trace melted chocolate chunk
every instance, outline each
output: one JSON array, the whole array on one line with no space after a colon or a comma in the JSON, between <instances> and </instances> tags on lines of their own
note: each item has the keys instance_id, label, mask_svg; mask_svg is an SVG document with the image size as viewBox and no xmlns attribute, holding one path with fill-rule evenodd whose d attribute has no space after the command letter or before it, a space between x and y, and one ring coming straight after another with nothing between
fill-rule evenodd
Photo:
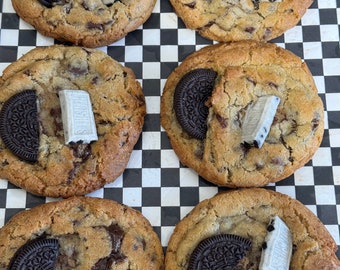
<instances>
[{"instance_id":1,"label":"melted chocolate chunk","mask_svg":"<svg viewBox=\"0 0 340 270\"><path fill-rule=\"evenodd\" d=\"M193 252L190 258L188 270L218 269L230 270L234 269L243 258L250 249L251 247L251 242L247 239L239 236L228 234L218 234L205 239L200 242Z\"/></svg>"},{"instance_id":2,"label":"melted chocolate chunk","mask_svg":"<svg viewBox=\"0 0 340 270\"><path fill-rule=\"evenodd\" d=\"M124 237L124 231L116 224L111 224L110 226L106 227L104 227L108 233L111 239L112 243L112 247L110 255L106 257L102 258L96 262L96 264L90 269L93 270L109 270L113 264L114 263L118 263L122 262L126 259L125 255L121 253L121 247L122 241Z\"/></svg>"},{"instance_id":3,"label":"melted chocolate chunk","mask_svg":"<svg viewBox=\"0 0 340 270\"><path fill-rule=\"evenodd\" d=\"M174 108L176 115L178 121L184 130L192 137L198 139L205 139L207 128L206 120L208 115L208 107L204 104L211 95L214 86L217 73L210 69L202 69L195 69L184 75L177 85L174 94Z\"/></svg>"},{"instance_id":4,"label":"melted chocolate chunk","mask_svg":"<svg viewBox=\"0 0 340 270\"><path fill-rule=\"evenodd\" d=\"M34 240L30 241L20 248L18 250L15 254L10 263L8 270L19 270L23 269L32 270L36 269L53 270L58 256L58 252L59 246L58 240L52 239L39 238Z\"/></svg>"},{"instance_id":5,"label":"melted chocolate chunk","mask_svg":"<svg viewBox=\"0 0 340 270\"><path fill-rule=\"evenodd\" d=\"M53 6L59 2L63 2L59 0L38 0L41 4L48 8L52 8Z\"/></svg>"},{"instance_id":6,"label":"melted chocolate chunk","mask_svg":"<svg viewBox=\"0 0 340 270\"><path fill-rule=\"evenodd\" d=\"M39 142L39 127L37 107L37 98L35 90L26 90L14 95L5 102L0 112L0 135L3 142L7 148L20 158L29 162L36 162L38 158Z\"/></svg>"}]
</instances>

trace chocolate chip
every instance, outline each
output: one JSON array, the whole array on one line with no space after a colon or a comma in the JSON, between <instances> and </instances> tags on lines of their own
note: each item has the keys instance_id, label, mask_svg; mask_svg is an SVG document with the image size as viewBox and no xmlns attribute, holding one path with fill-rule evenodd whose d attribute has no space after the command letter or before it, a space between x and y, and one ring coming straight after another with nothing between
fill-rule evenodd
<instances>
[{"instance_id":1,"label":"chocolate chip","mask_svg":"<svg viewBox=\"0 0 340 270\"><path fill-rule=\"evenodd\" d=\"M220 124L220 125L223 129L226 128L227 128L228 124L228 119L223 117L218 114L217 113L216 117L218 121Z\"/></svg>"},{"instance_id":2,"label":"chocolate chip","mask_svg":"<svg viewBox=\"0 0 340 270\"><path fill-rule=\"evenodd\" d=\"M103 24L98 23L88 22L87 24L87 28L91 30L93 29L96 30L104 31L104 27Z\"/></svg>"},{"instance_id":3,"label":"chocolate chip","mask_svg":"<svg viewBox=\"0 0 340 270\"><path fill-rule=\"evenodd\" d=\"M215 235L202 240L194 250L190 257L188 270L219 269L234 269L238 264L244 257L250 249L252 245L250 240L237 235L225 234L218 234L220 235Z\"/></svg>"},{"instance_id":4,"label":"chocolate chip","mask_svg":"<svg viewBox=\"0 0 340 270\"><path fill-rule=\"evenodd\" d=\"M194 9L196 5L196 4L195 0L194 2L188 3L184 5L187 6L192 9Z\"/></svg>"},{"instance_id":5,"label":"chocolate chip","mask_svg":"<svg viewBox=\"0 0 340 270\"><path fill-rule=\"evenodd\" d=\"M192 137L198 139L205 139L207 128L206 120L208 115L208 109L204 104L211 95L217 74L214 70L199 68L191 71L184 75L177 85L174 94L174 109L178 121L184 130Z\"/></svg>"},{"instance_id":6,"label":"chocolate chip","mask_svg":"<svg viewBox=\"0 0 340 270\"><path fill-rule=\"evenodd\" d=\"M38 0L41 4L48 8L52 8L55 4L56 3L60 1L58 0Z\"/></svg>"},{"instance_id":7,"label":"chocolate chip","mask_svg":"<svg viewBox=\"0 0 340 270\"><path fill-rule=\"evenodd\" d=\"M30 162L36 162L38 158L39 142L39 124L38 119L37 98L35 90L25 90L14 95L5 102L0 112L0 135L5 146L16 155L23 160Z\"/></svg>"},{"instance_id":8,"label":"chocolate chip","mask_svg":"<svg viewBox=\"0 0 340 270\"><path fill-rule=\"evenodd\" d=\"M247 32L251 34L255 31L255 27L246 27L245 30L245 32Z\"/></svg>"}]
</instances>

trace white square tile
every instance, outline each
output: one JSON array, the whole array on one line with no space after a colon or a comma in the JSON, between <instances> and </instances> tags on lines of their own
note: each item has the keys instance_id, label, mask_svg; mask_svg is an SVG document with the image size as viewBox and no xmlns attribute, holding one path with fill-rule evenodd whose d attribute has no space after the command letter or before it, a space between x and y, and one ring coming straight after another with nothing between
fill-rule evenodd
<instances>
[{"instance_id":1,"label":"white square tile","mask_svg":"<svg viewBox=\"0 0 340 270\"><path fill-rule=\"evenodd\" d=\"M141 211L144 216L148 219L152 226L161 226L161 208L159 207L142 207Z\"/></svg>"},{"instance_id":2,"label":"white square tile","mask_svg":"<svg viewBox=\"0 0 340 270\"><path fill-rule=\"evenodd\" d=\"M173 150L171 149L167 150L162 150L161 153L161 167L164 168L178 168L179 166L179 160L177 156Z\"/></svg>"},{"instance_id":3,"label":"white square tile","mask_svg":"<svg viewBox=\"0 0 340 270\"><path fill-rule=\"evenodd\" d=\"M206 199L208 199L212 197L217 194L218 190L218 188L216 187L212 186L210 187L199 187L199 200L202 201Z\"/></svg>"},{"instance_id":4,"label":"white square tile","mask_svg":"<svg viewBox=\"0 0 340 270\"><path fill-rule=\"evenodd\" d=\"M160 16L160 28L163 29L177 29L178 27L178 16L174 13L170 12L172 13L161 13Z\"/></svg>"},{"instance_id":5,"label":"white square tile","mask_svg":"<svg viewBox=\"0 0 340 270\"><path fill-rule=\"evenodd\" d=\"M295 199L296 198L295 187L293 186L276 186L276 191L281 193L290 196L290 197Z\"/></svg>"},{"instance_id":6,"label":"white square tile","mask_svg":"<svg viewBox=\"0 0 340 270\"><path fill-rule=\"evenodd\" d=\"M144 62L143 65L143 79L159 79L160 77L160 63L152 62Z\"/></svg>"},{"instance_id":7,"label":"white square tile","mask_svg":"<svg viewBox=\"0 0 340 270\"><path fill-rule=\"evenodd\" d=\"M141 193L141 188L129 188L125 187L123 190L123 204L125 204L132 207L140 207L142 204L142 199L141 201L142 195L141 197L142 191Z\"/></svg>"},{"instance_id":8,"label":"white square tile","mask_svg":"<svg viewBox=\"0 0 340 270\"><path fill-rule=\"evenodd\" d=\"M330 146L333 147L340 147L340 129L331 129L329 130Z\"/></svg>"},{"instance_id":9,"label":"white square tile","mask_svg":"<svg viewBox=\"0 0 340 270\"><path fill-rule=\"evenodd\" d=\"M37 33L36 40L36 45L39 46L49 46L54 44L54 39L49 37L44 36L39 33Z\"/></svg>"},{"instance_id":10,"label":"white square tile","mask_svg":"<svg viewBox=\"0 0 340 270\"><path fill-rule=\"evenodd\" d=\"M335 41L339 42L339 34L338 25L320 25L320 31L321 41L325 42L326 41Z\"/></svg>"},{"instance_id":11,"label":"white square tile","mask_svg":"<svg viewBox=\"0 0 340 270\"><path fill-rule=\"evenodd\" d=\"M321 42L305 42L303 46L304 59L322 59L323 55L322 54L322 46Z\"/></svg>"},{"instance_id":12,"label":"white square tile","mask_svg":"<svg viewBox=\"0 0 340 270\"><path fill-rule=\"evenodd\" d=\"M314 215L317 216L317 210L316 205L304 205L312 212L313 212Z\"/></svg>"},{"instance_id":13,"label":"white square tile","mask_svg":"<svg viewBox=\"0 0 340 270\"><path fill-rule=\"evenodd\" d=\"M5 209L0 209L0 227L3 227L5 223Z\"/></svg>"},{"instance_id":14,"label":"white square tile","mask_svg":"<svg viewBox=\"0 0 340 270\"><path fill-rule=\"evenodd\" d=\"M340 59L338 58L329 58L327 59L323 59L323 67L324 75L327 76L339 76L340 64Z\"/></svg>"},{"instance_id":15,"label":"white square tile","mask_svg":"<svg viewBox=\"0 0 340 270\"><path fill-rule=\"evenodd\" d=\"M86 195L87 196L97 198L103 198L104 196L104 189L102 188L97 190L96 190Z\"/></svg>"},{"instance_id":16,"label":"white square tile","mask_svg":"<svg viewBox=\"0 0 340 270\"><path fill-rule=\"evenodd\" d=\"M148 114L159 114L160 112L160 97L158 96L147 96L145 97L146 103L146 110Z\"/></svg>"},{"instance_id":17,"label":"white square tile","mask_svg":"<svg viewBox=\"0 0 340 270\"><path fill-rule=\"evenodd\" d=\"M314 177L313 168L309 166L304 166L306 167L301 167L301 168L295 171L294 175L295 185L300 186L305 186L314 185Z\"/></svg>"},{"instance_id":18,"label":"white square tile","mask_svg":"<svg viewBox=\"0 0 340 270\"><path fill-rule=\"evenodd\" d=\"M337 7L336 0L319 0L318 3L318 8L320 9L335 8Z\"/></svg>"},{"instance_id":19,"label":"white square tile","mask_svg":"<svg viewBox=\"0 0 340 270\"><path fill-rule=\"evenodd\" d=\"M340 185L340 166L334 166L332 167L333 177L334 185Z\"/></svg>"},{"instance_id":20,"label":"white square tile","mask_svg":"<svg viewBox=\"0 0 340 270\"><path fill-rule=\"evenodd\" d=\"M15 46L18 44L19 30L11 29L3 29L1 30L0 41L0 45L3 46Z\"/></svg>"},{"instance_id":21,"label":"white square tile","mask_svg":"<svg viewBox=\"0 0 340 270\"><path fill-rule=\"evenodd\" d=\"M17 49L17 58L20 58L21 57L36 47L32 46L19 46Z\"/></svg>"},{"instance_id":22,"label":"white square tile","mask_svg":"<svg viewBox=\"0 0 340 270\"><path fill-rule=\"evenodd\" d=\"M296 26L288 30L284 33L285 42L290 43L298 42L302 42L303 41L302 28L301 26Z\"/></svg>"},{"instance_id":23,"label":"white square tile","mask_svg":"<svg viewBox=\"0 0 340 270\"><path fill-rule=\"evenodd\" d=\"M160 187L161 185L161 169L159 168L143 168L142 171L142 186L145 187Z\"/></svg>"},{"instance_id":24,"label":"white square tile","mask_svg":"<svg viewBox=\"0 0 340 270\"><path fill-rule=\"evenodd\" d=\"M145 150L157 150L161 148L160 137L160 133L158 132L143 132L142 139L142 149Z\"/></svg>"},{"instance_id":25,"label":"white square tile","mask_svg":"<svg viewBox=\"0 0 340 270\"><path fill-rule=\"evenodd\" d=\"M337 225L325 225L325 226L335 241L337 245L340 245L340 239L339 226Z\"/></svg>"},{"instance_id":26,"label":"white square tile","mask_svg":"<svg viewBox=\"0 0 340 270\"><path fill-rule=\"evenodd\" d=\"M322 94L325 93L325 81L323 76L313 76L314 81L318 90L318 93Z\"/></svg>"},{"instance_id":27,"label":"white square tile","mask_svg":"<svg viewBox=\"0 0 340 270\"><path fill-rule=\"evenodd\" d=\"M178 47L176 46L169 45L165 46L161 46L160 51L161 49L161 57L160 57L162 62L178 62Z\"/></svg>"},{"instance_id":28,"label":"white square tile","mask_svg":"<svg viewBox=\"0 0 340 270\"><path fill-rule=\"evenodd\" d=\"M121 175L112 182L105 185L105 188L122 188L123 186L123 175Z\"/></svg>"},{"instance_id":29,"label":"white square tile","mask_svg":"<svg viewBox=\"0 0 340 270\"><path fill-rule=\"evenodd\" d=\"M320 185L316 186L315 185L316 204L321 205L332 205L336 204L335 193L334 186Z\"/></svg>"},{"instance_id":30,"label":"white square tile","mask_svg":"<svg viewBox=\"0 0 340 270\"><path fill-rule=\"evenodd\" d=\"M24 30L34 30L34 27L32 25L21 19L20 18L19 25L19 29Z\"/></svg>"},{"instance_id":31,"label":"white square tile","mask_svg":"<svg viewBox=\"0 0 340 270\"><path fill-rule=\"evenodd\" d=\"M332 166L332 161L330 148L320 147L315 153L312 159L313 165L314 166Z\"/></svg>"},{"instance_id":32,"label":"white square tile","mask_svg":"<svg viewBox=\"0 0 340 270\"><path fill-rule=\"evenodd\" d=\"M125 46L125 62L143 62L143 47L141 46Z\"/></svg>"},{"instance_id":33,"label":"white square tile","mask_svg":"<svg viewBox=\"0 0 340 270\"><path fill-rule=\"evenodd\" d=\"M327 111L340 111L340 93L328 93L330 94L326 94L326 103ZM339 65L339 69L340 71L340 67ZM339 63L340 65L340 62Z\"/></svg>"},{"instance_id":34,"label":"white square tile","mask_svg":"<svg viewBox=\"0 0 340 270\"><path fill-rule=\"evenodd\" d=\"M9 208L26 208L26 198L27 192L22 189L8 189L7 192L6 203L6 207Z\"/></svg>"},{"instance_id":35,"label":"white square tile","mask_svg":"<svg viewBox=\"0 0 340 270\"><path fill-rule=\"evenodd\" d=\"M127 163L127 168L142 168L142 150L133 150L130 157L128 164Z\"/></svg>"},{"instance_id":36,"label":"white square tile","mask_svg":"<svg viewBox=\"0 0 340 270\"><path fill-rule=\"evenodd\" d=\"M1 179L0 177L0 189L7 189L8 185L8 181L4 179Z\"/></svg>"},{"instance_id":37,"label":"white square tile","mask_svg":"<svg viewBox=\"0 0 340 270\"><path fill-rule=\"evenodd\" d=\"M143 33L143 45L160 45L160 30L158 29L144 29L142 35Z\"/></svg>"},{"instance_id":38,"label":"white square tile","mask_svg":"<svg viewBox=\"0 0 340 270\"><path fill-rule=\"evenodd\" d=\"M170 238L173 232L175 227L173 226L162 226L161 229L161 242L162 246L167 246Z\"/></svg>"},{"instance_id":39,"label":"white square tile","mask_svg":"<svg viewBox=\"0 0 340 270\"><path fill-rule=\"evenodd\" d=\"M15 13L15 11L12 5L12 1L4 0L5 1L1 1L3 6L3 10L2 8L3 13Z\"/></svg>"},{"instance_id":40,"label":"white square tile","mask_svg":"<svg viewBox=\"0 0 340 270\"><path fill-rule=\"evenodd\" d=\"M161 206L180 206L180 188L178 187L162 187L161 190Z\"/></svg>"},{"instance_id":41,"label":"white square tile","mask_svg":"<svg viewBox=\"0 0 340 270\"><path fill-rule=\"evenodd\" d=\"M307 9L307 10L305 14L301 19L301 24L304 25L318 25L320 24L319 15L319 10L317 9Z\"/></svg>"},{"instance_id":42,"label":"white square tile","mask_svg":"<svg viewBox=\"0 0 340 270\"><path fill-rule=\"evenodd\" d=\"M178 45L195 45L196 43L196 32L193 30L189 29L185 28L187 29L178 29Z\"/></svg>"},{"instance_id":43,"label":"white square tile","mask_svg":"<svg viewBox=\"0 0 340 270\"><path fill-rule=\"evenodd\" d=\"M180 207L180 218L182 219L195 207L191 206L188 206L184 207Z\"/></svg>"},{"instance_id":44,"label":"white square tile","mask_svg":"<svg viewBox=\"0 0 340 270\"><path fill-rule=\"evenodd\" d=\"M197 187L199 182L199 177L195 171L193 169L189 168L180 168L180 186L183 187Z\"/></svg>"}]
</instances>

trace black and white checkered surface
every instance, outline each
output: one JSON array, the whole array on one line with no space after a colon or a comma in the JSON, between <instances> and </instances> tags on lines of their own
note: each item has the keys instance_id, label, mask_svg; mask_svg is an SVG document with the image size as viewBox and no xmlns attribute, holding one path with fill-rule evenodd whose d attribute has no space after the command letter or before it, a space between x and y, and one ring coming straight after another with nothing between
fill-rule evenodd
<instances>
[{"instance_id":1,"label":"black and white checkered surface","mask_svg":"<svg viewBox=\"0 0 340 270\"><path fill-rule=\"evenodd\" d=\"M89 195L90 196L112 199L130 206L141 211L151 222L165 247L176 223L190 211L198 202L215 194L220 189L205 181L190 169L181 165L168 140L166 134L160 125L160 98L165 81L172 70L189 54L212 42L201 37L193 31L186 29L182 21L178 18L167 0L159 0L149 20L142 26L123 39L109 46L99 48L123 64L133 69L138 79L142 84L147 104L147 114L142 135L133 152L126 171L116 181ZM272 184L267 187L288 195L299 200L319 217L340 247L340 96L340 51L339 47L340 17L340 0L315 0L298 25L273 41L279 45L293 52L305 60L313 75L325 108L325 135L321 146L311 161L288 178L276 184ZM16 15L9 0L0 0L0 74L6 66L36 46L52 45L56 41L42 36ZM34 196L0 178L0 226L7 222L11 216L20 211L55 199Z\"/></svg>"}]
</instances>

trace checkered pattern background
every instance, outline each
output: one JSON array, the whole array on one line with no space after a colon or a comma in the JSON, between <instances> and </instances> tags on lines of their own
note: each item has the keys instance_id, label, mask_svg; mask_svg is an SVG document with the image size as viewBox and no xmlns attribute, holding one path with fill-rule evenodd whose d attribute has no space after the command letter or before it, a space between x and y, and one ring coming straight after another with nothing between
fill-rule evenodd
<instances>
[{"instance_id":1,"label":"checkered pattern background","mask_svg":"<svg viewBox=\"0 0 340 270\"><path fill-rule=\"evenodd\" d=\"M126 171L116 181L89 195L111 199L121 202L141 211L151 222L165 247L176 223L190 211L199 201L212 196L220 190L215 186L208 183L190 169L181 165L169 142L165 132L160 125L160 98L165 81L169 74L189 54L212 42L201 37L193 31L186 29L182 21L177 17L168 1L159 0L150 18L145 24L125 38L109 46L99 48L123 64L133 69L144 90L147 104L147 115L142 135L133 152ZM266 187L289 195L299 200L316 214L325 225L340 247L339 225L340 221L340 55L339 44L340 0L315 0L298 25L273 41L279 45L293 52L305 60L313 75L325 107L325 135L321 146L311 161L288 178L278 183ZM9 0L0 0L0 74L7 65L35 47L53 44L57 41L42 36L16 15ZM56 199L34 196L0 178L0 227L19 211Z\"/></svg>"}]
</instances>

